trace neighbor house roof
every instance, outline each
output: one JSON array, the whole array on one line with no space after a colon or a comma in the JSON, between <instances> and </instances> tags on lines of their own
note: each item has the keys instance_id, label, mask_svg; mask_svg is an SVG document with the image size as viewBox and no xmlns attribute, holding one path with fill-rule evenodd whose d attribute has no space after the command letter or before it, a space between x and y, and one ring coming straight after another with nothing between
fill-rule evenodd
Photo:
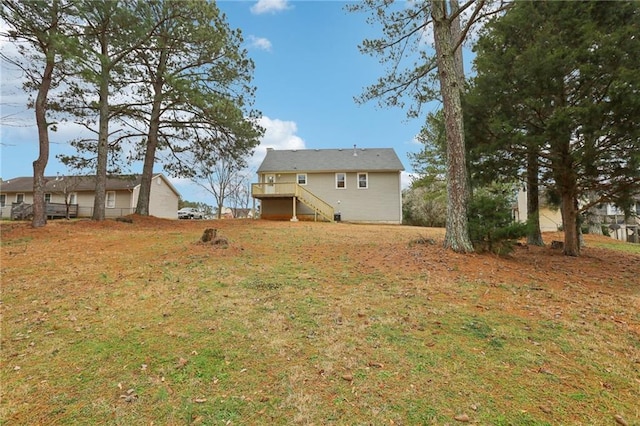
<instances>
[{"instance_id":1,"label":"neighbor house roof","mask_svg":"<svg viewBox=\"0 0 640 426\"><path fill-rule=\"evenodd\" d=\"M95 175L87 176L45 176L45 192L59 192L67 190L72 192L91 191L95 191ZM120 175L107 177L106 190L110 191L125 190L131 190L140 185L142 176L138 174L134 175ZM19 177L4 181L0 181L0 192L33 192L33 177ZM168 180L165 179L174 192L179 193ZM160 175L156 174L154 178Z\"/></svg>"},{"instance_id":2,"label":"neighbor house roof","mask_svg":"<svg viewBox=\"0 0 640 426\"><path fill-rule=\"evenodd\" d=\"M281 150L267 149L266 157L258 169L258 173L267 172L320 172L349 171L353 172L376 171L400 171L405 170L393 148L351 148L349 149L314 149L292 150Z\"/></svg>"}]
</instances>

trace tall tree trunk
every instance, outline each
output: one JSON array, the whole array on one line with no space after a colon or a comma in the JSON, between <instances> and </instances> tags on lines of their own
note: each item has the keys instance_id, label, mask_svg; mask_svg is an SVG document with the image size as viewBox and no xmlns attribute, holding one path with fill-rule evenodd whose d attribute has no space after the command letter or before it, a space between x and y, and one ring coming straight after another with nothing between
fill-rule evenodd
<instances>
[{"instance_id":1,"label":"tall tree trunk","mask_svg":"<svg viewBox=\"0 0 640 426\"><path fill-rule=\"evenodd\" d=\"M33 214L32 227L37 228L42 227L46 225L46 207L44 197L46 180L44 176L49 157L49 148L48 125L46 117L47 103L48 93L52 83L52 77L55 64L55 57L53 53L47 53L46 58L46 63L35 104L35 115L38 132L39 146L39 156L33 163Z\"/></svg>"},{"instance_id":2,"label":"tall tree trunk","mask_svg":"<svg viewBox=\"0 0 640 426\"><path fill-rule=\"evenodd\" d=\"M110 68L107 64L108 59L107 40L102 40L102 49L103 61L100 79L100 115L98 127L98 139L96 169L96 181L95 198L93 201L93 220L105 220L105 206L107 194L107 165L109 158L109 82Z\"/></svg>"},{"instance_id":3,"label":"tall tree trunk","mask_svg":"<svg viewBox=\"0 0 640 426\"><path fill-rule=\"evenodd\" d=\"M460 15L458 14L451 22L451 34L453 47L460 42L459 48L455 49L454 57L456 73L459 79L460 89L463 90L465 82L464 65L462 51L462 44L460 40L462 36L461 31ZM457 12L459 9L459 0L449 0L450 3L451 13Z\"/></svg>"},{"instance_id":4,"label":"tall tree trunk","mask_svg":"<svg viewBox=\"0 0 640 426\"><path fill-rule=\"evenodd\" d=\"M153 176L153 170L155 162L155 155L157 148L157 132L152 136L152 130L153 124L151 124L148 136L142 173L139 193L135 212L140 215L149 216L150 195Z\"/></svg>"},{"instance_id":5,"label":"tall tree trunk","mask_svg":"<svg viewBox=\"0 0 640 426\"><path fill-rule=\"evenodd\" d=\"M539 180L538 176L539 168L539 162L538 153L536 149L532 147L528 147L527 152L527 174L526 178L527 194L527 220L529 228L527 239L527 244L538 246L544 246L540 228L539 207Z\"/></svg>"},{"instance_id":6,"label":"tall tree trunk","mask_svg":"<svg viewBox=\"0 0 640 426\"><path fill-rule=\"evenodd\" d=\"M577 195L578 193L577 178L574 161L571 153L570 132L563 136L558 136L563 139L552 145L555 145L553 163L554 177L560 198L564 237L564 254L570 256L580 256L579 232Z\"/></svg>"},{"instance_id":7,"label":"tall tree trunk","mask_svg":"<svg viewBox=\"0 0 640 426\"><path fill-rule=\"evenodd\" d=\"M153 177L153 172L155 161L155 156L158 144L158 138L160 118L161 94L156 92L152 109L151 117L146 146L140 188L136 209L136 213L140 215L149 216L149 211L151 186Z\"/></svg>"},{"instance_id":8,"label":"tall tree trunk","mask_svg":"<svg viewBox=\"0 0 640 426\"><path fill-rule=\"evenodd\" d=\"M45 173L48 162L50 150L50 143L48 135L48 125L46 116L47 108L48 96L53 80L53 74L55 67L56 42L51 35L58 33L59 17L59 1L53 0L50 11L51 15L50 38L48 46L44 49L45 57L45 65L37 95L34 108L38 134L39 152L39 156L33 163L33 214L32 227L37 228L42 227L46 225L46 207L44 198L46 181L45 178Z\"/></svg>"},{"instance_id":9,"label":"tall tree trunk","mask_svg":"<svg viewBox=\"0 0 640 426\"><path fill-rule=\"evenodd\" d=\"M153 84L154 96L150 118L150 122L148 134L140 188L136 209L136 213L145 216L149 215L150 196L153 174L153 170L155 163L155 156L157 149L160 124L160 119L163 96L164 74L166 70L168 52L165 47L161 52L157 69L155 70L156 78Z\"/></svg>"},{"instance_id":10,"label":"tall tree trunk","mask_svg":"<svg viewBox=\"0 0 640 426\"><path fill-rule=\"evenodd\" d=\"M561 204L563 223L564 237L564 254L570 256L580 256L580 250L577 215L576 201L575 192L568 190L564 190L561 195Z\"/></svg>"},{"instance_id":11,"label":"tall tree trunk","mask_svg":"<svg viewBox=\"0 0 640 426\"><path fill-rule=\"evenodd\" d=\"M444 246L460 253L468 253L473 252L473 247L468 234L468 220L467 216L468 188L461 99L461 83L462 79L456 66L455 54L454 50L455 44L452 34L452 22L447 17L447 9L446 0L431 0L431 11L434 24L434 36L439 78L444 109L445 125L445 131L447 139L447 215L446 230Z\"/></svg>"}]
</instances>

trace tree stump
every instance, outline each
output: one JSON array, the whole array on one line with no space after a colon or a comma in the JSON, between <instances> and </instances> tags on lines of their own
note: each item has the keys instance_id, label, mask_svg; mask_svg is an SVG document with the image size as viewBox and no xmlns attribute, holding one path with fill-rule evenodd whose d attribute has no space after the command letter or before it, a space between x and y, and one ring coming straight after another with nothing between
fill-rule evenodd
<instances>
[{"instance_id":1,"label":"tree stump","mask_svg":"<svg viewBox=\"0 0 640 426\"><path fill-rule=\"evenodd\" d=\"M224 237L217 237L217 229L213 228L208 228L204 230L204 231L200 241L201 244L210 244L216 246L220 246L226 248L229 244L227 239Z\"/></svg>"},{"instance_id":2,"label":"tree stump","mask_svg":"<svg viewBox=\"0 0 640 426\"><path fill-rule=\"evenodd\" d=\"M551 248L554 249L563 249L564 247L564 242L555 240L551 242Z\"/></svg>"},{"instance_id":3,"label":"tree stump","mask_svg":"<svg viewBox=\"0 0 640 426\"><path fill-rule=\"evenodd\" d=\"M208 243L213 241L216 239L217 233L217 229L213 228L209 228L205 229L203 234L200 240L200 242L204 243Z\"/></svg>"}]
</instances>

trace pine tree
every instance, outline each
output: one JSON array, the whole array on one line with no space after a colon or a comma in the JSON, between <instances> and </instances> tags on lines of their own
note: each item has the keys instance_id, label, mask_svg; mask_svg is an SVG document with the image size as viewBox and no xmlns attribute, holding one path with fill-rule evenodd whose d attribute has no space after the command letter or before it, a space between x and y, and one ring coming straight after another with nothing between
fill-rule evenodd
<instances>
[{"instance_id":1,"label":"pine tree","mask_svg":"<svg viewBox=\"0 0 640 426\"><path fill-rule=\"evenodd\" d=\"M579 214L594 203L603 202L625 203L640 181L640 75L637 71L640 64L640 38L636 35L640 23L640 4L632 2L541 2L522 1L516 3L505 15L488 26L477 44L476 77L473 82L474 99L482 99L491 131L486 133L498 146L487 151L487 159L500 152L503 159L526 167L534 161L526 155L537 156L542 183L559 197L565 235L564 254L574 256L580 255L579 232ZM578 202L595 191L598 199L583 205Z\"/></svg>"}]
</instances>

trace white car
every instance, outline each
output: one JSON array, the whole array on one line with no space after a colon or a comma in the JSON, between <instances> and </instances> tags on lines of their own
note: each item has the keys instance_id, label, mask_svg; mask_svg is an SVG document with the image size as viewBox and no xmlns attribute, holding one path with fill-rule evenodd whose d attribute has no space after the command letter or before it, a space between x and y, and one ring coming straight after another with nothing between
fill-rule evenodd
<instances>
[{"instance_id":1,"label":"white car","mask_svg":"<svg viewBox=\"0 0 640 426\"><path fill-rule=\"evenodd\" d=\"M186 207L179 210L178 211L178 219L203 219L205 214L201 211L195 208L191 207Z\"/></svg>"}]
</instances>

